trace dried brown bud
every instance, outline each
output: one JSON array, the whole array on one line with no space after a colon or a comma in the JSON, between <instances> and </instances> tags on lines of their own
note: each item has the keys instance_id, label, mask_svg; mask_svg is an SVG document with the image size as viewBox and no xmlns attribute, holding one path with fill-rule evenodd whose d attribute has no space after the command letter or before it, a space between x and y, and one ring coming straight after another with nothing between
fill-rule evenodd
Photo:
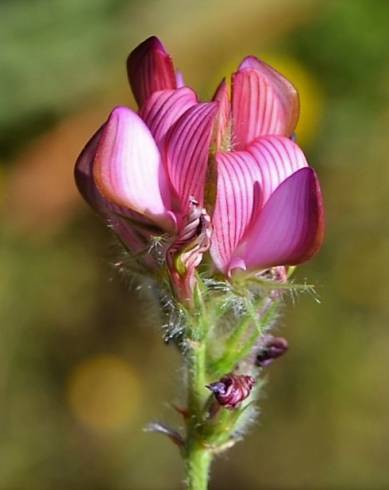
<instances>
[{"instance_id":1,"label":"dried brown bud","mask_svg":"<svg viewBox=\"0 0 389 490\"><path fill-rule=\"evenodd\" d=\"M233 409L240 405L250 394L252 389L255 384L255 380L252 376L246 375L235 375L231 374L223 377L218 381L210 384L206 387L211 390L219 404L224 407L229 409Z\"/></svg>"}]
</instances>

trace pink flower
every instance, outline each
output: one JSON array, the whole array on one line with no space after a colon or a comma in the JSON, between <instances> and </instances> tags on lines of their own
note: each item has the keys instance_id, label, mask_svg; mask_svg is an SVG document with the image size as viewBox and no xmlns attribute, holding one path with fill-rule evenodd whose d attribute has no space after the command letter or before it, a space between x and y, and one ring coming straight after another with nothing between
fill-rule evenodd
<instances>
[{"instance_id":1,"label":"pink flower","mask_svg":"<svg viewBox=\"0 0 389 490\"><path fill-rule=\"evenodd\" d=\"M213 123L217 108L217 102L200 103L194 91L182 86L182 77L175 72L171 59L158 39L151 37L141 44L130 54L127 64L129 80L139 107L138 114L125 107L115 107L106 122L88 143L76 162L75 177L78 188L85 199L97 212L103 216L131 251L138 252L144 248L152 233L157 234L167 233L173 236L179 233L192 209L191 204L194 199L201 209L204 199L204 188Z\"/></svg>"},{"instance_id":2,"label":"pink flower","mask_svg":"<svg viewBox=\"0 0 389 490\"><path fill-rule=\"evenodd\" d=\"M281 265L296 265L309 259L321 246L324 229L323 204L318 179L313 169L309 167L302 151L291 139L299 114L299 103L297 91L285 78L269 66L253 57L246 57L232 77L232 97L230 102L225 81L221 83L213 99L220 102L217 118L217 144L216 163L218 176L216 202L212 220L214 231L211 249L211 254L217 268L229 275L235 268L259 270Z\"/></svg>"},{"instance_id":3,"label":"pink flower","mask_svg":"<svg viewBox=\"0 0 389 490\"><path fill-rule=\"evenodd\" d=\"M232 97L230 102L225 81L220 85L212 102L200 103L192 89L183 86L182 75L176 72L171 59L158 39L151 37L138 46L130 55L127 62L129 81L139 106L138 113L124 107L115 108L104 125L91 139L77 161L75 173L79 190L88 203L102 215L130 249L135 252L143 250L152 233L166 233L177 240L169 247L168 266L179 263L185 270L186 262L175 260L180 253L177 244L184 250L191 277L187 277L188 270L178 271L179 276L192 284L194 272L209 244L210 229L208 225L200 230L192 225L205 214L204 207L211 213L213 229L211 255L216 267L227 276L236 268L258 270L280 265L294 265L309 259L320 247L323 235L323 209L319 185L315 172L309 167L301 150L290 138L297 122L299 107L297 94L293 86L272 68L252 57L246 58L232 78ZM209 163L216 166L217 178L214 183ZM213 204L204 199L217 189ZM183 243L185 236L191 243Z\"/></svg>"}]
</instances>

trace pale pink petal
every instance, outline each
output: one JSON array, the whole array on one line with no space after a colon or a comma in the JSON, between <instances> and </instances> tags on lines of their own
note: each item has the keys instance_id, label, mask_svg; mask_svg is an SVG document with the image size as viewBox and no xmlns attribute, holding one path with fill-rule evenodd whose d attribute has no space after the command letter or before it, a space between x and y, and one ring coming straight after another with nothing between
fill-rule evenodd
<instances>
[{"instance_id":1,"label":"pale pink petal","mask_svg":"<svg viewBox=\"0 0 389 490\"><path fill-rule=\"evenodd\" d=\"M153 36L144 41L131 52L127 60L127 70L129 82L138 105L142 106L143 104L152 93L159 90L172 89L176 89L176 75L171 57L169 56L160 40L157 37Z\"/></svg>"},{"instance_id":2,"label":"pale pink petal","mask_svg":"<svg viewBox=\"0 0 389 490\"><path fill-rule=\"evenodd\" d=\"M148 128L139 116L128 108L119 107L113 110L103 130L96 154L93 171L97 187L106 200L114 204L136 212L150 219L162 228L167 229L171 228L171 219L169 215L170 204L169 200L170 196L165 173L157 146Z\"/></svg>"},{"instance_id":3,"label":"pale pink petal","mask_svg":"<svg viewBox=\"0 0 389 490\"><path fill-rule=\"evenodd\" d=\"M266 135L278 135L291 136L297 123L299 112L299 102L298 95L293 85L268 65L252 57L247 57L232 78L232 105L234 140L235 148L242 149L249 143L259 136Z\"/></svg>"},{"instance_id":4,"label":"pale pink petal","mask_svg":"<svg viewBox=\"0 0 389 490\"><path fill-rule=\"evenodd\" d=\"M182 212L186 212L190 202L190 198L196 199L201 207L203 204L205 181L214 118L217 110L217 103L199 103L192 107L181 116L168 132L164 141L164 152L166 167L176 199L175 206Z\"/></svg>"},{"instance_id":5,"label":"pale pink petal","mask_svg":"<svg viewBox=\"0 0 389 490\"><path fill-rule=\"evenodd\" d=\"M217 268L222 271L226 272L234 252L252 219L253 210L260 207L261 194L259 184L261 177L260 167L250 153L245 151L221 152L216 154L217 166L217 191L215 208L212 220L213 226L213 231L211 249L211 256Z\"/></svg>"},{"instance_id":6,"label":"pale pink petal","mask_svg":"<svg viewBox=\"0 0 389 490\"><path fill-rule=\"evenodd\" d=\"M215 93L212 100L218 103L218 111L215 120L215 137L216 149L222 151L232 150L230 146L231 142L230 111L230 103L228 93L228 88L225 80L222 80Z\"/></svg>"},{"instance_id":7,"label":"pale pink petal","mask_svg":"<svg viewBox=\"0 0 389 490\"><path fill-rule=\"evenodd\" d=\"M299 170L288 178L277 188L264 207L234 255L234 259L239 258L243 260L247 269L264 269L272 266L285 265L296 265L309 259L321 246L324 233L324 214L320 186L313 168L307 167Z\"/></svg>"},{"instance_id":8,"label":"pale pink petal","mask_svg":"<svg viewBox=\"0 0 389 490\"><path fill-rule=\"evenodd\" d=\"M107 201L98 190L93 178L93 166L97 148L103 130L103 126L94 134L81 153L77 160L75 168L75 178L76 184L81 195L96 212L100 215L128 249L133 253L137 253L145 249L150 235L141 231L146 229L144 219L142 223L142 218ZM142 224L143 228L135 227L133 223L134 221Z\"/></svg>"},{"instance_id":9,"label":"pale pink petal","mask_svg":"<svg viewBox=\"0 0 389 490\"><path fill-rule=\"evenodd\" d=\"M139 112L139 114L145 122L153 135L158 145L168 130L184 112L197 103L197 97L194 91L189 88L181 88L174 90L166 90L155 92L149 97Z\"/></svg>"},{"instance_id":10,"label":"pale pink petal","mask_svg":"<svg viewBox=\"0 0 389 490\"><path fill-rule=\"evenodd\" d=\"M261 175L259 181L261 185L263 206L277 187L287 178L292 174L301 168L306 167L308 164L302 151L295 143L288 138L277 136L266 136L258 138L251 144L247 148L247 150L257 162L260 169Z\"/></svg>"}]
</instances>

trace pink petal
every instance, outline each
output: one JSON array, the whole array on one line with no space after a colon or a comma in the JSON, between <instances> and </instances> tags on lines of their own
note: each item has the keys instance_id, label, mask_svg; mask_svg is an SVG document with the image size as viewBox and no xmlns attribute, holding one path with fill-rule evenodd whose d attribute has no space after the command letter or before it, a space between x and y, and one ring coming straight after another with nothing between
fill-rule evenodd
<instances>
[{"instance_id":1,"label":"pink petal","mask_svg":"<svg viewBox=\"0 0 389 490\"><path fill-rule=\"evenodd\" d=\"M93 166L96 152L104 127L102 127L91 138L78 158L75 167L75 178L76 184L81 195L88 203L106 222L117 235L127 248L131 250L133 253L137 253L144 249L150 236L135 228L127 218L140 221L141 217L133 215L117 206L107 201L100 193L97 188L93 178Z\"/></svg>"},{"instance_id":2,"label":"pink petal","mask_svg":"<svg viewBox=\"0 0 389 490\"><path fill-rule=\"evenodd\" d=\"M192 107L181 116L168 132L164 141L164 153L166 166L172 187L175 193L176 205L181 212L186 212L191 198L196 199L201 207L203 203L205 182L210 144L214 119L217 108L216 103L199 103Z\"/></svg>"},{"instance_id":3,"label":"pink petal","mask_svg":"<svg viewBox=\"0 0 389 490\"><path fill-rule=\"evenodd\" d=\"M101 195L96 186L93 177L93 164L97 149L104 127L103 125L91 138L77 159L74 172L75 181L79 191L82 196L94 210L100 213L105 211L107 207L107 204L105 200Z\"/></svg>"},{"instance_id":4,"label":"pink petal","mask_svg":"<svg viewBox=\"0 0 389 490\"><path fill-rule=\"evenodd\" d=\"M103 196L112 203L138 213L150 219L162 228L167 229L171 228L171 220L168 210L170 206L168 185L157 146L148 128L136 113L124 107L119 107L113 110L103 130L95 158L93 172L97 187Z\"/></svg>"},{"instance_id":5,"label":"pink petal","mask_svg":"<svg viewBox=\"0 0 389 490\"><path fill-rule=\"evenodd\" d=\"M215 93L212 100L218 103L218 110L217 115L215 121L215 129L216 149L224 151L231 150L230 143L231 136L230 134L230 103L228 93L228 88L225 80L222 80Z\"/></svg>"},{"instance_id":6,"label":"pink petal","mask_svg":"<svg viewBox=\"0 0 389 490\"><path fill-rule=\"evenodd\" d=\"M197 97L193 90L186 88L182 88L174 90L166 90L155 92L150 96L139 112L139 114L144 120L154 137L155 141L159 144L167 131L185 111L197 103Z\"/></svg>"},{"instance_id":7,"label":"pink petal","mask_svg":"<svg viewBox=\"0 0 389 490\"><path fill-rule=\"evenodd\" d=\"M247 150L257 162L260 169L261 175L259 181L261 185L263 206L277 187L287 178L292 174L301 168L306 167L308 164L302 151L293 141L286 137L274 136L266 136L257 139L247 147Z\"/></svg>"},{"instance_id":8,"label":"pink petal","mask_svg":"<svg viewBox=\"0 0 389 490\"><path fill-rule=\"evenodd\" d=\"M294 265L304 262L317 252L323 242L324 228L324 214L320 186L313 168L307 167L299 170L288 178L277 188L248 232L245 238L234 255L242 259L248 269L264 269L272 266L285 265Z\"/></svg>"},{"instance_id":9,"label":"pink petal","mask_svg":"<svg viewBox=\"0 0 389 490\"><path fill-rule=\"evenodd\" d=\"M138 105L142 106L143 104L152 93L159 90L172 89L176 89L176 76L172 60L160 40L156 37L152 36L140 44L130 54L127 60L127 70L129 82Z\"/></svg>"},{"instance_id":10,"label":"pink petal","mask_svg":"<svg viewBox=\"0 0 389 490\"><path fill-rule=\"evenodd\" d=\"M213 231L211 249L211 256L218 269L225 272L238 245L252 218L253 209L260 206L261 193L258 182L261 178L260 168L254 158L247 151L238 151L236 152L221 152L216 154L217 166L217 192L215 208L212 220L213 226Z\"/></svg>"},{"instance_id":11,"label":"pink petal","mask_svg":"<svg viewBox=\"0 0 389 490\"><path fill-rule=\"evenodd\" d=\"M290 82L270 66L252 57L248 57L241 64L238 71L232 76L232 104L234 141L236 150L243 148L257 137L263 135L278 135L291 136L297 123L299 112L299 101L297 91Z\"/></svg>"},{"instance_id":12,"label":"pink petal","mask_svg":"<svg viewBox=\"0 0 389 490\"><path fill-rule=\"evenodd\" d=\"M287 178L301 168L308 166L306 160L300 148L288 138L276 136L259 137L248 146L246 151L224 152L216 153L218 178L216 203L213 218L214 231L211 252L214 262L219 269L225 271L241 239L249 225L251 218L255 218L253 211L258 214L276 188ZM255 193L254 186L258 186Z\"/></svg>"}]
</instances>

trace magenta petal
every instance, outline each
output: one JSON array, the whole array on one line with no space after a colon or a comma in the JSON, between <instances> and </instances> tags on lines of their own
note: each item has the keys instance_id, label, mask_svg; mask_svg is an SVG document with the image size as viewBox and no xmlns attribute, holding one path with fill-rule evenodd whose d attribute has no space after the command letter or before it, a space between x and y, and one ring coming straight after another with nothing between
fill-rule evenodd
<instances>
[{"instance_id":1,"label":"magenta petal","mask_svg":"<svg viewBox=\"0 0 389 490\"><path fill-rule=\"evenodd\" d=\"M222 271L226 272L234 252L251 221L254 207L260 207L261 191L258 183L261 178L260 168L257 163L247 151L238 151L236 152L225 152L216 154L218 179L217 184L217 192L215 208L212 220L213 226L213 231L211 249L211 256L217 268Z\"/></svg>"},{"instance_id":2,"label":"magenta petal","mask_svg":"<svg viewBox=\"0 0 389 490\"><path fill-rule=\"evenodd\" d=\"M233 87L232 92L232 105L234 138L235 148L239 149L243 148L257 137L264 135L279 135L290 136L293 132L297 123L299 112L299 101L297 92L291 83L270 66L252 57L247 57L232 78Z\"/></svg>"},{"instance_id":3,"label":"magenta petal","mask_svg":"<svg viewBox=\"0 0 389 490\"><path fill-rule=\"evenodd\" d=\"M313 168L307 167L299 170L288 178L278 187L262 210L234 255L242 259L248 269L264 269L272 266L283 265L296 265L307 260L318 251L323 241L324 229L324 214L320 186Z\"/></svg>"},{"instance_id":4,"label":"magenta petal","mask_svg":"<svg viewBox=\"0 0 389 490\"><path fill-rule=\"evenodd\" d=\"M199 103L192 107L181 116L168 132L164 141L164 153L166 166L171 184L175 192L176 204L180 211L186 212L191 198L195 198L201 207L203 204L205 181L213 123L217 108L216 103Z\"/></svg>"},{"instance_id":5,"label":"magenta petal","mask_svg":"<svg viewBox=\"0 0 389 490\"><path fill-rule=\"evenodd\" d=\"M74 173L75 180L78 190L82 196L93 209L99 213L104 213L107 207L107 204L105 200L101 195L96 186L93 177L93 163L104 126L103 126L94 134L80 154L76 162Z\"/></svg>"},{"instance_id":6,"label":"magenta petal","mask_svg":"<svg viewBox=\"0 0 389 490\"><path fill-rule=\"evenodd\" d=\"M247 150L257 162L260 169L261 176L259 180L262 192L262 204L264 205L277 187L287 178L301 168L306 167L308 164L302 151L293 141L286 137L274 136L266 136L257 139L247 147Z\"/></svg>"},{"instance_id":7,"label":"magenta petal","mask_svg":"<svg viewBox=\"0 0 389 490\"><path fill-rule=\"evenodd\" d=\"M152 36L140 44L130 54L127 60L127 70L129 82L137 102L140 107L152 93L159 90L172 89L176 89L176 75L171 57L169 56L160 40L156 37Z\"/></svg>"},{"instance_id":8,"label":"magenta petal","mask_svg":"<svg viewBox=\"0 0 389 490\"><path fill-rule=\"evenodd\" d=\"M113 110L103 130L98 146L93 169L94 177L97 187L105 199L116 205L136 212L150 219L162 228L167 229L172 225L168 210L170 205L169 200L170 196L163 166L157 146L148 128L138 115L129 109L123 107L119 107Z\"/></svg>"},{"instance_id":9,"label":"magenta petal","mask_svg":"<svg viewBox=\"0 0 389 490\"><path fill-rule=\"evenodd\" d=\"M142 107L139 113L147 125L154 137L155 141L159 144L168 130L184 112L197 103L197 97L194 91L188 88L180 88L182 89L160 91L153 93Z\"/></svg>"},{"instance_id":10,"label":"magenta petal","mask_svg":"<svg viewBox=\"0 0 389 490\"><path fill-rule=\"evenodd\" d=\"M219 269L225 271L241 239L249 225L252 217L258 213L278 186L293 173L307 165L304 155L298 146L288 138L276 136L259 137L244 150L232 152L221 152L216 154L218 176L216 204L213 219L214 230L211 251L214 262Z\"/></svg>"}]
</instances>

